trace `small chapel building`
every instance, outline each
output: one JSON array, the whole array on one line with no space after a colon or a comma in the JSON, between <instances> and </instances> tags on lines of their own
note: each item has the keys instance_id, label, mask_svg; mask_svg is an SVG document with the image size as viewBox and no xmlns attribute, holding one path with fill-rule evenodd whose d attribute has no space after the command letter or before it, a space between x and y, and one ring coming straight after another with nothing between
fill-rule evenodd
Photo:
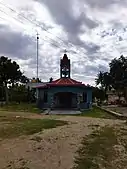
<instances>
[{"instance_id":1,"label":"small chapel building","mask_svg":"<svg viewBox=\"0 0 127 169\"><path fill-rule=\"evenodd\" d=\"M86 85L71 78L70 75L71 70L70 59L69 60L67 54L64 54L63 58L60 61L60 78L56 80L52 80L48 83L37 87L37 106L41 109L45 109L49 108L54 109L79 109L77 110L84 109L90 109L92 106L92 88L88 85Z\"/></svg>"}]
</instances>

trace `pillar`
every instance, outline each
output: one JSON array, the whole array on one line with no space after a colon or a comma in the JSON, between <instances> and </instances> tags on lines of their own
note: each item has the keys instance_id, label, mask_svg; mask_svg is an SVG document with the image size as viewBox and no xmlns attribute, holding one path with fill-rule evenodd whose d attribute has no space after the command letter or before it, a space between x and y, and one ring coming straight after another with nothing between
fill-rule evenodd
<instances>
[{"instance_id":1,"label":"pillar","mask_svg":"<svg viewBox=\"0 0 127 169\"><path fill-rule=\"evenodd\" d=\"M89 104L89 108L93 107L92 106L92 90L88 90L87 93L87 103Z\"/></svg>"}]
</instances>

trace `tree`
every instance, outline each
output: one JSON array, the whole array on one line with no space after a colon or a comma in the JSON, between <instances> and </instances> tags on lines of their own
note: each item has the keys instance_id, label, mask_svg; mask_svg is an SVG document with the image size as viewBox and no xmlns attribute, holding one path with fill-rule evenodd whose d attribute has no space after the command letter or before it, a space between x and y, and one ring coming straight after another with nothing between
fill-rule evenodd
<instances>
[{"instance_id":1,"label":"tree","mask_svg":"<svg viewBox=\"0 0 127 169\"><path fill-rule=\"evenodd\" d=\"M100 71L97 75L97 78L95 80L96 85L99 85L100 84L102 88L104 84L103 83L103 72Z\"/></svg>"},{"instance_id":2,"label":"tree","mask_svg":"<svg viewBox=\"0 0 127 169\"><path fill-rule=\"evenodd\" d=\"M10 84L14 85L15 83L16 82L20 80L22 76L22 71L21 73L20 68L18 64L14 61L12 63L12 60L7 57L1 56L0 59L0 80L5 90L6 99L6 103L8 103L9 99L8 90L8 84Z\"/></svg>"},{"instance_id":3,"label":"tree","mask_svg":"<svg viewBox=\"0 0 127 169\"><path fill-rule=\"evenodd\" d=\"M95 80L97 87L100 83L102 89L104 90L105 94L106 97L106 93L109 87L110 89L112 82L112 81L110 73L106 72L101 72L100 70L99 74L98 74L96 79Z\"/></svg>"},{"instance_id":4,"label":"tree","mask_svg":"<svg viewBox=\"0 0 127 169\"><path fill-rule=\"evenodd\" d=\"M93 95L93 100L95 100L95 98L101 101L104 101L105 99L105 94L104 90L100 89L97 87L92 87L92 92L93 90L92 94L93 92L92 97Z\"/></svg>"},{"instance_id":5,"label":"tree","mask_svg":"<svg viewBox=\"0 0 127 169\"><path fill-rule=\"evenodd\" d=\"M22 75L19 80L22 84L27 84L30 80L24 75Z\"/></svg>"},{"instance_id":6,"label":"tree","mask_svg":"<svg viewBox=\"0 0 127 169\"><path fill-rule=\"evenodd\" d=\"M26 85L22 84L18 84L18 83L12 86L9 86L9 98L11 102L16 102L18 103L25 102L29 103L27 102L35 102L35 100L34 91L29 89L29 88L30 87L26 88Z\"/></svg>"},{"instance_id":7,"label":"tree","mask_svg":"<svg viewBox=\"0 0 127 169\"><path fill-rule=\"evenodd\" d=\"M112 88L116 90L118 94L120 100L121 95L123 95L123 93L126 99L127 102L127 57L122 56L124 55L121 56L117 59L116 58L112 60L109 64L110 69L109 73L107 72L101 72L98 74L96 80L95 78L96 84L97 85L99 85L100 83L101 87L105 90L105 94L107 90L109 87L110 89Z\"/></svg>"},{"instance_id":8,"label":"tree","mask_svg":"<svg viewBox=\"0 0 127 169\"><path fill-rule=\"evenodd\" d=\"M126 86L127 88L127 57L125 57L122 55L123 56L119 56L121 57L117 59L116 58L112 60L110 64L109 63L110 68L110 72L112 79L112 85L114 89L118 92L118 95L120 98L121 94L125 94L124 95L127 101Z\"/></svg>"},{"instance_id":9,"label":"tree","mask_svg":"<svg viewBox=\"0 0 127 169\"><path fill-rule=\"evenodd\" d=\"M14 102L18 102L18 103L22 102L26 102L27 100L27 88L26 90L25 85L17 84L14 85L9 87L9 97L10 101Z\"/></svg>"}]
</instances>

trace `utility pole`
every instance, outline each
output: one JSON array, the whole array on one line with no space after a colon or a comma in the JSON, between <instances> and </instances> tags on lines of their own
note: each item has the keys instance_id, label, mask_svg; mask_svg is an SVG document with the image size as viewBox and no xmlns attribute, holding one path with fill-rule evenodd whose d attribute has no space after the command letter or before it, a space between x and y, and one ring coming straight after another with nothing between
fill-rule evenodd
<instances>
[{"instance_id":1,"label":"utility pole","mask_svg":"<svg viewBox=\"0 0 127 169\"><path fill-rule=\"evenodd\" d=\"M38 81L38 63L39 51L39 34L37 32L37 83Z\"/></svg>"}]
</instances>

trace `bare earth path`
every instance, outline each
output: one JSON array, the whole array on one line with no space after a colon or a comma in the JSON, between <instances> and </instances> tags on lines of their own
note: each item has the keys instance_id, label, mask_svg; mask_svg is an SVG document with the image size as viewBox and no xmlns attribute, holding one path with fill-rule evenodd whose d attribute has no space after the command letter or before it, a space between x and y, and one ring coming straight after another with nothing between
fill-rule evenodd
<instances>
[{"instance_id":1,"label":"bare earth path","mask_svg":"<svg viewBox=\"0 0 127 169\"><path fill-rule=\"evenodd\" d=\"M123 124L123 121L118 120L114 120L102 119L92 118L68 116L48 116L48 118L58 118L62 120L68 121L71 123L68 125L52 129L46 130L40 133L31 136L27 136L21 137L16 139L4 140L0 142L0 169L22 169L36 169L70 169L73 165L73 164L75 153L78 148L82 138L83 137L88 134L90 134L92 130L90 126L93 125L99 125L99 126ZM41 138L38 142L36 139L37 137ZM40 116L35 116L38 118L43 118ZM32 117L31 115L31 118L35 118L34 116Z\"/></svg>"}]
</instances>

